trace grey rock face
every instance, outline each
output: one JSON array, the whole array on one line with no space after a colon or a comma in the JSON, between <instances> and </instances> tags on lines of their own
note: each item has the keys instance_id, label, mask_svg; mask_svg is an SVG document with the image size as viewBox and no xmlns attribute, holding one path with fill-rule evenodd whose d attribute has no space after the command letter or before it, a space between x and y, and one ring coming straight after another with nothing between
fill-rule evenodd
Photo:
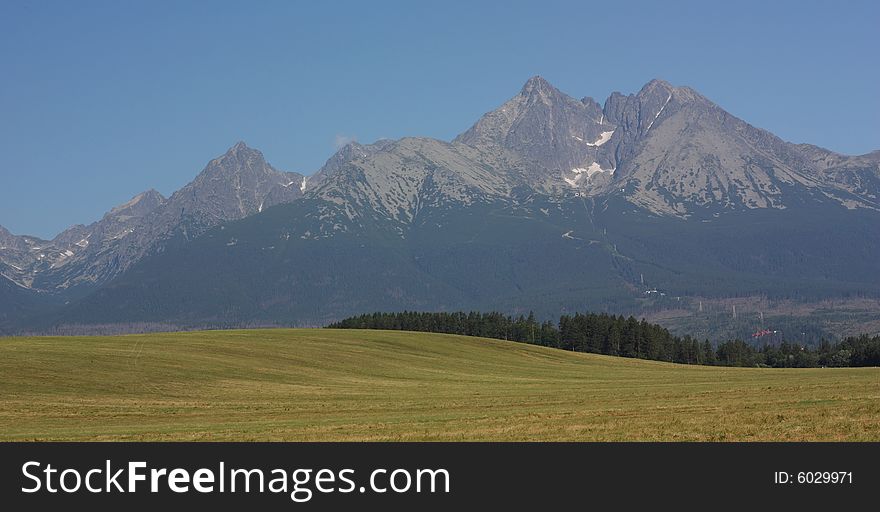
<instances>
[{"instance_id":1,"label":"grey rock face","mask_svg":"<svg viewBox=\"0 0 880 512\"><path fill-rule=\"evenodd\" d=\"M154 190L147 191L112 209L100 220L88 226L77 225L69 228L50 241L25 236L16 237L4 229L0 232L0 266L4 276L21 286L49 291L60 291L101 284L122 272L149 252L160 249L165 240L178 236L192 238L221 223L254 214L269 206L295 200L302 196L304 177L297 173L284 173L271 167L260 152L239 142L223 155L211 161L193 181L167 199Z\"/></svg>"},{"instance_id":2,"label":"grey rock face","mask_svg":"<svg viewBox=\"0 0 880 512\"><path fill-rule=\"evenodd\" d=\"M261 205L258 209L259 212L266 208L280 204L290 203L302 197L306 189L307 183L307 179L303 174L292 172L285 173L287 179L287 183L280 183L273 186L265 196Z\"/></svg>"},{"instance_id":3,"label":"grey rock face","mask_svg":"<svg viewBox=\"0 0 880 512\"><path fill-rule=\"evenodd\" d=\"M39 257L39 251L46 242L32 237L16 236L0 225L0 274L11 282L21 286L29 286L31 280L31 268Z\"/></svg>"},{"instance_id":4,"label":"grey rock face","mask_svg":"<svg viewBox=\"0 0 880 512\"><path fill-rule=\"evenodd\" d=\"M2 226L0 226L0 250L27 250L27 244L23 238L15 235Z\"/></svg>"},{"instance_id":5,"label":"grey rock face","mask_svg":"<svg viewBox=\"0 0 880 512\"><path fill-rule=\"evenodd\" d=\"M227 151L224 155L209 162L205 168L194 180L172 195L158 222L160 230L165 230L169 222L174 223L183 218L188 218L198 225L213 226L219 222L241 218L258 212L267 194L277 185L288 185L291 181L288 175L277 170L270 166L259 151L248 147L244 142L239 142Z\"/></svg>"},{"instance_id":6,"label":"grey rock face","mask_svg":"<svg viewBox=\"0 0 880 512\"><path fill-rule=\"evenodd\" d=\"M457 137L454 141L486 150L492 146L499 146L514 152L548 170L556 173L580 167L595 156L598 149L607 142L616 127L605 116L598 104L590 98L579 101L562 93L542 78L537 76L528 80L519 94L497 109L484 115L473 127Z\"/></svg>"},{"instance_id":7,"label":"grey rock face","mask_svg":"<svg viewBox=\"0 0 880 512\"><path fill-rule=\"evenodd\" d=\"M108 251L114 263L107 262L98 281L103 281L123 271L150 251L158 250L166 240L175 237L190 239L223 222L242 218L260 212L273 189L278 186L293 186L300 175L293 175L276 170L265 161L263 154L240 141L221 156L210 161L202 172L191 182L173 194L166 202L143 217L132 231L133 235L120 240ZM269 199L279 202L287 198L275 191ZM302 193L294 187L293 194L298 196Z\"/></svg>"},{"instance_id":8,"label":"grey rock face","mask_svg":"<svg viewBox=\"0 0 880 512\"><path fill-rule=\"evenodd\" d=\"M302 237L323 238L367 222L381 223L402 237L426 209L462 209L478 203L502 203L516 207L519 200L536 192L557 199L571 194L621 198L658 215L686 217L697 211L788 207L810 201L832 202L850 208L880 209L880 151L860 156L845 156L815 146L788 143L733 116L693 90L654 79L633 95L614 93L602 105L588 97L578 100L561 92L541 77L532 77L512 99L487 114L451 143L423 138L384 140L371 144L350 143L335 153L316 174L309 176L275 170L258 151L240 142L210 162L194 180L167 199L152 189L109 211L101 220L88 226L74 225L50 241L15 235L0 227L0 274L18 286L56 292L99 285L116 276L147 255L162 250L170 240L189 240L222 223L253 215L268 207L305 198L315 199L315 210L305 213L320 225Z\"/></svg>"},{"instance_id":9,"label":"grey rock face","mask_svg":"<svg viewBox=\"0 0 880 512\"><path fill-rule=\"evenodd\" d=\"M532 187L550 193L573 191L583 195L624 195L628 201L658 214L684 216L699 208L780 208L809 199L835 201L848 207L879 208L877 156L852 157L788 143L733 116L690 88L675 87L661 80L652 80L637 93L626 96L615 92L607 99L602 110L590 97L579 101L558 91L538 76L528 81L519 94L496 110L487 114L455 141L492 153L493 148L507 150L531 163Z\"/></svg>"},{"instance_id":10,"label":"grey rock face","mask_svg":"<svg viewBox=\"0 0 880 512\"><path fill-rule=\"evenodd\" d=\"M833 184L838 189L841 200L856 205L864 201L874 205L880 204L880 151L875 151L861 156L845 156L810 144L798 144L797 148L806 160L805 166L814 168L823 182ZM847 198L846 193L852 194L855 198Z\"/></svg>"},{"instance_id":11,"label":"grey rock face","mask_svg":"<svg viewBox=\"0 0 880 512\"><path fill-rule=\"evenodd\" d=\"M325 220L321 237L343 229L353 220L360 225L368 218L387 223L400 234L417 218L424 208L440 206L454 208L491 200L506 200L515 186L523 182L524 169L516 159L505 160L503 155L487 153L468 145L445 142L427 138L406 138L395 141L383 141L380 146L348 145L320 170L320 182L306 193L307 197L318 198L333 208L324 207L315 214Z\"/></svg>"},{"instance_id":12,"label":"grey rock face","mask_svg":"<svg viewBox=\"0 0 880 512\"><path fill-rule=\"evenodd\" d=\"M307 178L307 189L317 188L327 177L337 173L351 162L374 154L382 151L392 145L394 141L387 139L383 139L371 144L361 144L355 141L350 142L336 151L315 174Z\"/></svg>"},{"instance_id":13,"label":"grey rock face","mask_svg":"<svg viewBox=\"0 0 880 512\"><path fill-rule=\"evenodd\" d=\"M126 203L114 208L100 220L87 226L77 225L70 227L49 241L27 236L13 237L16 241L9 244L0 241L0 261L6 266L3 275L20 286L42 288L46 282L55 281L65 287L71 284L68 280L71 274L77 278L82 277L82 264L89 267L100 266L98 262L106 253L106 248L113 245L119 240L133 233L142 219L165 203L165 199L157 191L151 190L136 196ZM54 288L50 284L47 289Z\"/></svg>"},{"instance_id":14,"label":"grey rock face","mask_svg":"<svg viewBox=\"0 0 880 512\"><path fill-rule=\"evenodd\" d=\"M609 145L617 171L615 179L602 193L623 189L629 201L660 214L685 215L702 208L783 208L809 200L834 200L848 207L877 207L876 201L864 193L859 198L845 185L846 179L833 178L799 146L784 141L733 116L691 89L655 80L646 85L637 95L625 97L615 93L606 104L606 114L620 125L618 138ZM853 157L835 155L836 162L853 162Z\"/></svg>"}]
</instances>

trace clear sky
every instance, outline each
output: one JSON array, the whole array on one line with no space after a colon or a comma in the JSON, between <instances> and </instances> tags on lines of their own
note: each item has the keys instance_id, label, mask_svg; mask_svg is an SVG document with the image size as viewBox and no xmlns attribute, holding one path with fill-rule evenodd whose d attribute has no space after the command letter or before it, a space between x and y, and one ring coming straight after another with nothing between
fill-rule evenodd
<instances>
[{"instance_id":1,"label":"clear sky","mask_svg":"<svg viewBox=\"0 0 880 512\"><path fill-rule=\"evenodd\" d=\"M804 1L542 1L259 2L181 1L0 1L0 223L15 233L51 237L70 224L93 222L111 207L150 187L168 195L192 179L209 161L240 139L263 151L269 162L281 170L313 173L333 152L338 141L354 138L362 142L412 135L450 139L515 93L530 76L539 74L573 97L591 96L602 102L614 89L630 94L654 77L695 88L733 114L793 142L809 142L852 155L880 149L880 1Z\"/></svg>"}]
</instances>

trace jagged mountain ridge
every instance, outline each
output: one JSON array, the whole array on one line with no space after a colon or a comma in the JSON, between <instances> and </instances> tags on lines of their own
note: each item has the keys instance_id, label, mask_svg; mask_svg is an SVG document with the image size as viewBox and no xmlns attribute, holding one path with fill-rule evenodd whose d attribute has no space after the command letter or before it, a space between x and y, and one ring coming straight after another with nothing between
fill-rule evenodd
<instances>
[{"instance_id":1,"label":"jagged mountain ridge","mask_svg":"<svg viewBox=\"0 0 880 512\"><path fill-rule=\"evenodd\" d=\"M416 220L422 210L428 207L465 208L475 203L511 200L515 188L526 185L528 169L519 157L505 152L489 153L461 143L450 143L428 138L405 138L397 141L383 142L381 148L361 148L349 157L332 161L319 172L320 181L307 193L308 197L325 201L344 213L347 219L371 218L388 221L401 233Z\"/></svg>"},{"instance_id":2,"label":"jagged mountain ridge","mask_svg":"<svg viewBox=\"0 0 880 512\"><path fill-rule=\"evenodd\" d=\"M81 287L91 289L122 273L132 264L151 252L161 249L164 242L170 239L190 239L219 224L258 213L264 208L301 198L304 190L305 178L302 174L278 171L266 162L262 154L239 141L223 155L210 161L196 178L167 199L153 189L139 194L124 204L113 208L100 220L88 226L78 225L70 227L51 240L44 240L34 237L13 235L4 229L0 229L0 268L3 276L22 287L53 293L64 292Z\"/></svg>"},{"instance_id":3,"label":"jagged mountain ridge","mask_svg":"<svg viewBox=\"0 0 880 512\"><path fill-rule=\"evenodd\" d=\"M605 116L600 105L589 97L579 101L562 93L541 77L533 77L523 87L519 94L495 110L486 114L468 130L457 137L454 141L480 148L499 146L512 150L527 159L549 169L571 169L579 166L590 157L595 157L598 148L605 144L616 128Z\"/></svg>"},{"instance_id":4,"label":"jagged mountain ridge","mask_svg":"<svg viewBox=\"0 0 880 512\"><path fill-rule=\"evenodd\" d=\"M806 194L821 200L833 200L847 207L879 208L876 183L880 172L876 156L853 157L785 142L766 131L754 127L730 114L689 87L675 87L661 80L651 80L638 93L627 96L614 92L601 110L591 97L578 101L560 92L540 77L533 77L516 97L486 115L455 140L487 150L500 146L533 162L544 169L546 190L553 190L559 179L582 194L597 195L623 193L627 200L657 214L682 216L706 207L727 208L784 208L789 200L800 202Z\"/></svg>"},{"instance_id":5,"label":"jagged mountain ridge","mask_svg":"<svg viewBox=\"0 0 880 512\"><path fill-rule=\"evenodd\" d=\"M326 236L317 236L322 220L314 213L327 204L321 199L307 197L213 229L188 243L145 258L92 294L46 318L57 324L139 322L169 322L183 326L237 326L254 322L314 327L365 310L492 310L552 317L566 311L588 310L640 315L641 307L682 307L691 298L761 295L772 298L880 295L880 264L874 256L880 249L880 215L868 209L849 210L830 204L807 208L741 210L705 222L647 213L618 198L555 197L536 193L517 202L482 201L451 209L442 204L425 206L402 233L394 223L358 218ZM347 218L340 212L335 221Z\"/></svg>"},{"instance_id":6,"label":"jagged mountain ridge","mask_svg":"<svg viewBox=\"0 0 880 512\"><path fill-rule=\"evenodd\" d=\"M137 227L142 219L165 204L166 199L153 189L137 195L127 202L112 209L99 220L87 226L75 225L63 231L51 240L43 240L36 237L13 235L0 227L0 261L3 276L22 287L41 289L40 280L47 274L61 274L85 260L93 259L107 249L106 247L131 234Z\"/></svg>"},{"instance_id":7,"label":"jagged mountain ridge","mask_svg":"<svg viewBox=\"0 0 880 512\"><path fill-rule=\"evenodd\" d=\"M878 208L877 194L880 169L875 156L852 157L788 143L729 114L693 89L673 86L661 80L652 80L634 95L611 94L603 107L589 97L577 100L559 91L541 77L532 77L514 98L488 113L450 143L426 138L406 138L396 141L383 140L371 145L352 143L342 148L310 180L310 195L334 203L319 214L325 221L320 237L347 229L347 220L366 217L383 218L397 225L396 231L402 234L426 204L447 202L449 207L477 202L515 202L530 191L560 198L568 196L617 196L653 214L684 217L705 212L717 213L733 209L784 208L809 202L826 201L852 208Z\"/></svg>"},{"instance_id":8,"label":"jagged mountain ridge","mask_svg":"<svg viewBox=\"0 0 880 512\"><path fill-rule=\"evenodd\" d=\"M90 226L74 226L49 242L0 231L0 270L20 288L66 294L80 286L88 294L98 288L103 309L118 303L143 309L141 280L163 279L162 261L171 261L195 275L218 271L211 258L223 260L221 272L260 282L265 290L243 289L239 292L263 304L309 303L311 319L327 320L340 311L353 312L376 299L370 294L352 300L354 273L333 273L328 262L358 267L360 258L375 262L373 269L396 285L370 284L382 290L384 304L411 307L478 307L490 300L476 283L502 289L510 304L534 291L562 297L565 279L577 279L582 294L639 294L632 279L637 269L675 283L675 276L687 274L688 253L678 254L661 268L639 267L668 241L639 232L637 220L652 217L682 220L698 214L706 222L719 215L756 222L747 212L774 211L827 212L826 218L842 221L849 210L876 211L880 179L880 152L851 157L808 145L790 144L735 117L691 89L653 80L633 95L611 94L603 106L588 97L577 101L535 76L510 100L488 114L451 142L418 137L347 145L335 153L318 172L308 176L274 170L260 152L240 143L209 163L193 181L167 199L147 192ZM853 289L851 274L822 258L807 259L813 267L798 264L796 247L784 247L786 255L763 253L753 261L758 276L780 261L802 272L818 269L840 289ZM700 255L699 265L718 265L717 271L754 278L752 271L722 260L730 257L721 251ZM485 281L471 272L491 272L500 250L512 276ZM285 257L267 260L269 275L252 276L252 265L283 246ZM231 224L252 217L263 232L255 239ZM657 232L678 238L686 223L659 221ZM547 244L544 250L506 240L531 236ZM872 264L860 260L850 263L851 271L871 272ZM288 273L287 264L315 279L312 284ZM278 285L276 278L304 291L301 297ZM246 262L234 256L250 243L251 259ZM854 231L838 242L842 247L860 238ZM794 214L772 221L777 226L794 222ZM587 252L588 267L572 271ZM607 274L606 280L592 281L594 272ZM607 291L592 291L582 283L592 283ZM861 215L857 231L870 224ZM527 222L532 235L517 232ZM163 285L172 291L179 276ZM188 258L197 258L200 264L188 268ZM138 290L131 302L123 294ZM198 255L191 244L201 239ZM322 250L307 244L327 243ZM563 273L561 282L549 269ZM333 310L321 314L321 303ZM449 247L435 241L452 240ZM329 254L342 249L346 256ZM378 240L388 246L378 251Z\"/></svg>"}]
</instances>

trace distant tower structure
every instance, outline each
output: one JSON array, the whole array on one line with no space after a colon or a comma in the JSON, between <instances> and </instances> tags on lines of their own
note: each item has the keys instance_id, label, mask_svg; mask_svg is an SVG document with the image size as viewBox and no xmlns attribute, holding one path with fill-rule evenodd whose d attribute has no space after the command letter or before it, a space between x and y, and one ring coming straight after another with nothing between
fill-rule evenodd
<instances>
[{"instance_id":1,"label":"distant tower structure","mask_svg":"<svg viewBox=\"0 0 880 512\"><path fill-rule=\"evenodd\" d=\"M732 308L733 319L735 319L737 318L736 307L737 306L733 305Z\"/></svg>"},{"instance_id":2,"label":"distant tower structure","mask_svg":"<svg viewBox=\"0 0 880 512\"><path fill-rule=\"evenodd\" d=\"M699 301L699 312L702 313L703 311L703 306L702 301Z\"/></svg>"},{"instance_id":3,"label":"distant tower structure","mask_svg":"<svg viewBox=\"0 0 880 512\"><path fill-rule=\"evenodd\" d=\"M643 286L644 284L644 278L643 274L640 274L640 281Z\"/></svg>"},{"instance_id":4,"label":"distant tower structure","mask_svg":"<svg viewBox=\"0 0 880 512\"><path fill-rule=\"evenodd\" d=\"M763 311L760 311L760 319L761 325L763 328L764 322L764 318Z\"/></svg>"}]
</instances>

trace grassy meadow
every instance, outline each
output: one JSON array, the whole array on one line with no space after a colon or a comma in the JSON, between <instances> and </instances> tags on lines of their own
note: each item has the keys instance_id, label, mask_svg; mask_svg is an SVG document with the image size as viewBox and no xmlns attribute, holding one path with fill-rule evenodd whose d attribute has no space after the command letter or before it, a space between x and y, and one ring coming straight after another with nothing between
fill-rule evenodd
<instances>
[{"instance_id":1,"label":"grassy meadow","mask_svg":"<svg viewBox=\"0 0 880 512\"><path fill-rule=\"evenodd\" d=\"M0 338L0 441L50 440L461 441L789 441L880 440L880 368L804 369L750 369L688 366L576 353L495 340L426 333L312 329L274 329L89 337Z\"/></svg>"}]
</instances>

